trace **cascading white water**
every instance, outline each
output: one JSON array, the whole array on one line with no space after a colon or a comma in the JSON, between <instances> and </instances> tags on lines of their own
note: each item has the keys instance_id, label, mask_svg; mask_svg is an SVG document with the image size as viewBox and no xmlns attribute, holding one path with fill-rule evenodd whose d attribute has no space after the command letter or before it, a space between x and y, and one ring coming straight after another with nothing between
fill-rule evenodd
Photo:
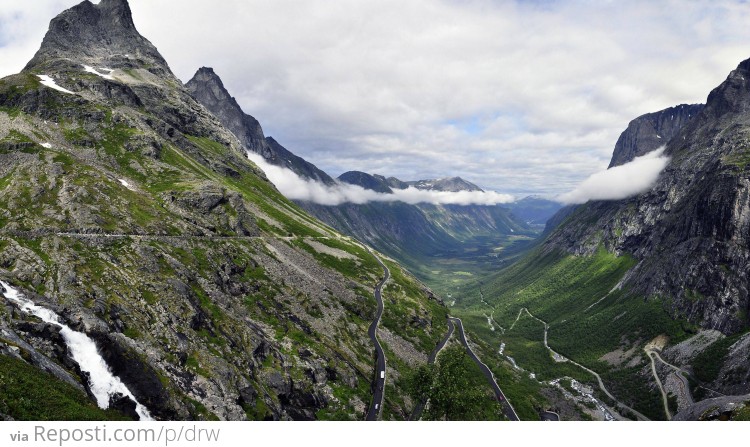
<instances>
[{"instance_id":1,"label":"cascading white water","mask_svg":"<svg viewBox=\"0 0 750 447\"><path fill-rule=\"evenodd\" d=\"M152 421L153 419L145 406L139 403L134 396L121 380L113 374L104 360L98 352L96 345L93 340L83 333L72 330L69 326L62 323L59 317L55 312L37 305L27 298L19 291L2 280L0 284L6 291L3 295L10 301L19 305L22 311L34 315L47 323L55 325L61 328L61 333L74 361L76 361L81 369L89 374L90 390L95 397L99 407L105 409L109 407L109 400L111 395L119 393L132 399L136 404L136 411L141 421Z\"/></svg>"}]
</instances>

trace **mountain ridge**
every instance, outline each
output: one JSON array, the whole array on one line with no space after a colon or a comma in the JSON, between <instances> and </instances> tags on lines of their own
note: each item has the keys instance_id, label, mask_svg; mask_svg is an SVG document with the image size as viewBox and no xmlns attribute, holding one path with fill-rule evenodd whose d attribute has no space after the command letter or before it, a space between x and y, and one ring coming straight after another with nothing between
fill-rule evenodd
<instances>
[{"instance_id":1,"label":"mountain ridge","mask_svg":"<svg viewBox=\"0 0 750 447\"><path fill-rule=\"evenodd\" d=\"M481 188L476 185L457 176L432 179L427 179L411 181L404 181L394 177L387 177L377 174L371 174L360 171L347 171L339 176L338 180L342 182L363 187L365 189L388 194L392 194L394 189L405 189L412 187L420 190L448 192L484 192Z\"/></svg>"},{"instance_id":2,"label":"mountain ridge","mask_svg":"<svg viewBox=\"0 0 750 447\"><path fill-rule=\"evenodd\" d=\"M238 137L246 150L259 154L268 162L274 165L286 168L291 170L302 178L319 182L328 185L332 185L336 182L327 174L314 165L290 152L270 136L266 137L258 120L243 111L234 97L229 94L220 78L211 68L202 66L185 86L192 96L218 118L234 135Z\"/></svg>"},{"instance_id":3,"label":"mountain ridge","mask_svg":"<svg viewBox=\"0 0 750 447\"><path fill-rule=\"evenodd\" d=\"M745 61L732 71L726 80L710 93L706 104L702 111L682 128L667 145L666 153L672 156L672 160L651 190L639 196L619 202L594 202L583 206L573 214L596 216L601 222L610 221L591 227L605 230L602 237L591 237L591 232L571 225L558 228L550 241L577 253L589 253L601 242L611 251L632 253L641 260L659 253L659 258L683 260L678 264L663 263L649 268L644 263L635 268L649 271L636 286L642 293L665 293L679 298L685 309L711 302L702 300L691 305L679 283L712 299L714 303L700 311L702 321L717 329L734 332L747 325L718 310L729 304L726 297L736 297L733 306L736 310L748 308L746 281L732 281L716 267L732 259L727 265L730 271L745 268L740 254L748 250L747 191L745 165L740 162L747 149L742 139L743 127L747 122L746 113L750 108L749 84L744 78L749 63ZM685 261L693 265L691 274L685 275ZM639 212L626 212L627 207L634 207ZM704 254L714 252L711 262ZM694 314L692 310L682 310L687 314ZM615 228L621 228L619 237ZM721 140L714 138L723 133Z\"/></svg>"}]
</instances>

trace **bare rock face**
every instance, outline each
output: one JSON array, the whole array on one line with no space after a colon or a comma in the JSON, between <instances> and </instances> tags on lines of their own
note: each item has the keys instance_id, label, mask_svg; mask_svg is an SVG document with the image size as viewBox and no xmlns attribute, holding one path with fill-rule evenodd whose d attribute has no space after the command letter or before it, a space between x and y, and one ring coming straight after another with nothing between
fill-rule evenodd
<instances>
[{"instance_id":1,"label":"bare rock face","mask_svg":"<svg viewBox=\"0 0 750 447\"><path fill-rule=\"evenodd\" d=\"M732 71L725 82L711 92L704 108L675 134L664 151L672 160L651 190L635 197L619 201L602 201L590 202L571 211L566 220L552 232L545 244L547 250L561 248L573 254L590 254L603 245L611 252L631 254L639 261L622 286L641 296L663 298L666 308L676 317L684 318L707 329L716 329L728 334L740 331L748 325L750 250L750 181L747 136L750 129L750 61L745 61ZM624 162L630 157L649 151L651 142L643 146L633 146L632 151L616 150L613 164ZM655 130L679 110L680 106L655 114L644 121ZM682 120L700 106L682 106Z\"/></svg>"},{"instance_id":2,"label":"bare rock face","mask_svg":"<svg viewBox=\"0 0 750 447\"><path fill-rule=\"evenodd\" d=\"M139 420L139 416L136 411L137 404L132 399L127 396L123 396L120 392L110 396L109 408L111 408L120 411L121 413L130 417L134 420Z\"/></svg>"},{"instance_id":3,"label":"bare rock face","mask_svg":"<svg viewBox=\"0 0 750 447\"><path fill-rule=\"evenodd\" d=\"M126 67L135 63L139 65L151 65L150 71L155 74L173 76L166 62L153 45L136 31L129 5L126 0L102 0L97 6L87 0L67 10L51 21L49 29L40 48L32 60L26 66L25 70L32 70L47 62L60 59L74 60L80 63L91 63L106 64L114 68Z\"/></svg>"},{"instance_id":4,"label":"bare rock face","mask_svg":"<svg viewBox=\"0 0 750 447\"><path fill-rule=\"evenodd\" d=\"M629 123L628 127L620 136L615 147L609 168L621 165L631 161L636 158L667 144L679 131L702 111L704 106L700 104L688 105L683 104L656 112L640 116Z\"/></svg>"}]
</instances>

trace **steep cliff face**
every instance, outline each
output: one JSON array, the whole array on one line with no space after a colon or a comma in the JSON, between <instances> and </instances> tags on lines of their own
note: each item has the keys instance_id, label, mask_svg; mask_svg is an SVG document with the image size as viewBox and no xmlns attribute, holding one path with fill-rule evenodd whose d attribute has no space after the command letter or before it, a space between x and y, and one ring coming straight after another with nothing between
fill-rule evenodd
<instances>
[{"instance_id":1,"label":"steep cliff face","mask_svg":"<svg viewBox=\"0 0 750 447\"><path fill-rule=\"evenodd\" d=\"M67 325L92 337L113 370L157 419L361 419L370 400L374 348L366 333L377 308L372 290L384 272L371 253L313 218L282 196L247 157L245 145L178 82L154 47L136 33L126 0L103 0L96 6L86 1L54 19L41 49L23 72L0 80L0 277L38 303L57 312ZM385 296L397 305L386 307L380 332L399 344L388 352L389 372L395 377L424 362L444 328L445 309L420 285L390 262L393 280ZM3 302L0 308L0 354L24 351L21 357L36 365L57 365L58 379L88 386L55 329ZM388 418L402 418L410 412L401 382L389 385L384 406ZM418 330L408 324L417 315L424 323ZM2 395L0 413L11 407Z\"/></svg>"},{"instance_id":2,"label":"steep cliff face","mask_svg":"<svg viewBox=\"0 0 750 447\"><path fill-rule=\"evenodd\" d=\"M334 180L324 172L312 164L290 152L274 139L270 137L265 137L260 124L255 118L243 112L236 100L229 94L218 75L210 68L203 67L197 71L193 78L185 86L193 97L219 119L222 124L238 138L246 150L259 154L268 162L274 165L290 169L302 178L313 180L329 185L335 184Z\"/></svg>"},{"instance_id":3,"label":"steep cliff face","mask_svg":"<svg viewBox=\"0 0 750 447\"><path fill-rule=\"evenodd\" d=\"M544 344L557 353L598 373L609 394L623 404L654 419L669 419L676 410L667 402L669 393L679 396L680 419L708 414L707 405L740 407L747 397L750 374L747 358L750 335L750 300L748 296L750 257L750 61L744 61L709 95L705 106L680 106L635 119L617 142L611 165L616 166L663 145L670 161L650 190L625 200L594 201L560 210L549 222L542 241L521 260L479 283L457 303L469 326L478 330L487 325L486 315L508 331L500 335L484 332L485 340L504 344L508 355L527 357L518 366L532 370L544 364L543 373L556 377L566 374L568 362L550 363L548 350L535 359L527 349L539 341L539 319L545 326ZM653 353L654 367L642 353L660 352L661 358L687 372L698 386L676 382L672 370ZM716 395L704 388L722 392L721 402L697 402ZM634 417L626 408L622 415Z\"/></svg>"},{"instance_id":4,"label":"steep cliff face","mask_svg":"<svg viewBox=\"0 0 750 447\"><path fill-rule=\"evenodd\" d=\"M550 237L545 245L550 248L560 246L573 253L592 253L602 245L612 252L632 254L639 262L623 286L632 288L632 292L648 296L661 296L675 317L684 317L704 327L734 333L748 327L748 279L746 273L750 265L750 176L747 168L750 161L750 145L747 138L750 130L750 102L749 65L747 61L739 65L720 86L709 94L706 106L668 142L666 152L672 160L653 188L644 194L620 202L592 202L578 208Z\"/></svg>"},{"instance_id":5,"label":"steep cliff face","mask_svg":"<svg viewBox=\"0 0 750 447\"><path fill-rule=\"evenodd\" d=\"M656 112L647 114L639 117L630 122L627 128L620 136L616 144L609 167L619 166L667 144L683 127L699 115L703 108L703 104L687 105L683 104Z\"/></svg>"}]
</instances>

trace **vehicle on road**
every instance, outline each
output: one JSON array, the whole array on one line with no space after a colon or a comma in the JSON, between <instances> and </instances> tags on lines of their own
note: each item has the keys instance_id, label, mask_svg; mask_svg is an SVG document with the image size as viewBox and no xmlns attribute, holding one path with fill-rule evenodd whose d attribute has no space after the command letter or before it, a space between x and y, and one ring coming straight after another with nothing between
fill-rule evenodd
<instances>
[{"instance_id":1,"label":"vehicle on road","mask_svg":"<svg viewBox=\"0 0 750 447\"><path fill-rule=\"evenodd\" d=\"M384 379L385 377L385 371L381 371L380 374L380 379Z\"/></svg>"}]
</instances>

